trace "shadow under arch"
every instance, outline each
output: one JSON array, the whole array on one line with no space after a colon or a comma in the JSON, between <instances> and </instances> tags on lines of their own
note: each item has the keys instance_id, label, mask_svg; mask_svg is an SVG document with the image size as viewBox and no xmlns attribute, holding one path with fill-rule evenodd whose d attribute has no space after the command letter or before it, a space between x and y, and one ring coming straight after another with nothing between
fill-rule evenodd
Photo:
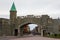
<instances>
[{"instance_id":1,"label":"shadow under arch","mask_svg":"<svg viewBox=\"0 0 60 40\"><path fill-rule=\"evenodd\" d=\"M39 26L37 23L26 22L28 23L24 23L20 25L19 26L20 32L20 36L23 36L25 32L28 34L30 33L30 28L28 33L27 30L28 31L26 28L27 31L25 31L24 28L25 25L25 28L29 26L26 26L30 24L35 24Z\"/></svg>"}]
</instances>

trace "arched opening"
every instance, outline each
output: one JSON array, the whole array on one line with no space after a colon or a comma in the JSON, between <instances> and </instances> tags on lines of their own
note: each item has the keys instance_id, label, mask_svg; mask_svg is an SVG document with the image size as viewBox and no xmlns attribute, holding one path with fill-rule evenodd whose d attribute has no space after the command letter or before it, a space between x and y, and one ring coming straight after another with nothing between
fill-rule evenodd
<instances>
[{"instance_id":1,"label":"arched opening","mask_svg":"<svg viewBox=\"0 0 60 40\"><path fill-rule=\"evenodd\" d=\"M38 25L36 24L29 23L22 25L20 28L20 32L21 36L24 35L34 34L32 35L38 34Z\"/></svg>"},{"instance_id":2,"label":"arched opening","mask_svg":"<svg viewBox=\"0 0 60 40\"><path fill-rule=\"evenodd\" d=\"M29 25L31 34L36 35L38 34L38 25L36 24L29 24L28 27Z\"/></svg>"},{"instance_id":3,"label":"arched opening","mask_svg":"<svg viewBox=\"0 0 60 40\"><path fill-rule=\"evenodd\" d=\"M18 29L15 29L14 32L14 36L17 36L18 34Z\"/></svg>"}]
</instances>

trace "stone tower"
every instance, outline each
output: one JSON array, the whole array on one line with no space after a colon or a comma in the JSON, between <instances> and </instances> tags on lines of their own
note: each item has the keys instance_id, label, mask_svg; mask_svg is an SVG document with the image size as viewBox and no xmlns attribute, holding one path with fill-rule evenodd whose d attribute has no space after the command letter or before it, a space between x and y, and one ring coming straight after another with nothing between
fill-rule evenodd
<instances>
[{"instance_id":1,"label":"stone tower","mask_svg":"<svg viewBox=\"0 0 60 40\"><path fill-rule=\"evenodd\" d=\"M14 2L13 2L10 12L10 21L12 21L14 23L16 19L16 12L17 14L16 8Z\"/></svg>"},{"instance_id":2,"label":"stone tower","mask_svg":"<svg viewBox=\"0 0 60 40\"><path fill-rule=\"evenodd\" d=\"M11 31L11 35L14 35L14 30L16 26L15 24L16 22L16 15L17 11L14 3L14 1L10 10L10 23Z\"/></svg>"}]
</instances>

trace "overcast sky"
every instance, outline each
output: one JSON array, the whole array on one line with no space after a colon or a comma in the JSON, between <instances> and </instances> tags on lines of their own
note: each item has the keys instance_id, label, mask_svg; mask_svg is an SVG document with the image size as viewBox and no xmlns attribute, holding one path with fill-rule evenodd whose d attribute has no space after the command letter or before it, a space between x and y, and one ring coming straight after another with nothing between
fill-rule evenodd
<instances>
[{"instance_id":1,"label":"overcast sky","mask_svg":"<svg viewBox=\"0 0 60 40\"><path fill-rule=\"evenodd\" d=\"M17 16L21 16L30 15L40 15L47 14L53 18L57 18L60 17L60 0L14 0L15 5L17 10ZM10 13L9 13L11 6L13 2L13 0L0 0L0 18L3 18L1 17L5 18L9 18Z\"/></svg>"},{"instance_id":2,"label":"overcast sky","mask_svg":"<svg viewBox=\"0 0 60 40\"><path fill-rule=\"evenodd\" d=\"M27 25L31 28L29 29L32 30L36 27L38 27L38 25L36 24L31 24Z\"/></svg>"}]
</instances>

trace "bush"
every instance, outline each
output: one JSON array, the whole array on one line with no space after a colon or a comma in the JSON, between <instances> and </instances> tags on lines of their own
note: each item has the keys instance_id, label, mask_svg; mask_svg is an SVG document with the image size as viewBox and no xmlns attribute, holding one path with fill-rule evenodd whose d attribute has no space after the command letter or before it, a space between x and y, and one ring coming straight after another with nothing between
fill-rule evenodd
<instances>
[{"instance_id":1,"label":"bush","mask_svg":"<svg viewBox=\"0 0 60 40\"><path fill-rule=\"evenodd\" d=\"M57 34L57 38L60 38L60 34Z\"/></svg>"},{"instance_id":2,"label":"bush","mask_svg":"<svg viewBox=\"0 0 60 40\"><path fill-rule=\"evenodd\" d=\"M54 34L50 34L52 35L48 36L54 38L55 37Z\"/></svg>"},{"instance_id":3,"label":"bush","mask_svg":"<svg viewBox=\"0 0 60 40\"><path fill-rule=\"evenodd\" d=\"M60 34L52 34L48 37L55 38L60 38Z\"/></svg>"}]
</instances>

